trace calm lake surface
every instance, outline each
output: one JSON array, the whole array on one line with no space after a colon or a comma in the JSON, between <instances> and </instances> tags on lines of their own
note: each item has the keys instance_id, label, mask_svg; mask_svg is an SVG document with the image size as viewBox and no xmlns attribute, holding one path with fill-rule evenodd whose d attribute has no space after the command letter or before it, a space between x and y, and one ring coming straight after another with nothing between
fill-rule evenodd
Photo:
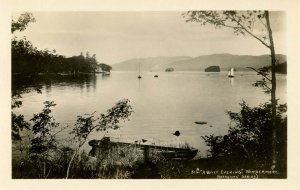
<instances>
[{"instance_id":1,"label":"calm lake surface","mask_svg":"<svg viewBox=\"0 0 300 190\"><path fill-rule=\"evenodd\" d=\"M218 135L226 133L230 124L229 118L225 112L226 110L235 111L239 111L239 103L245 100L250 106L255 106L268 100L269 96L263 93L261 89L251 86L255 81L261 78L253 72L236 72L236 77L233 79L229 79L226 72L215 73L193 72L148 72L142 73L142 79L138 81L136 72L119 72L115 71L109 76L102 76L100 73L94 76L76 77L70 77L70 76L44 80L35 81L43 86L41 95L34 92L23 95L23 106L15 111L23 114L28 121L34 114L41 111L43 107L43 102L47 100L54 101L58 105L53 110L53 114L57 122L60 122L62 126L70 125L76 121L77 115L82 115L86 113L91 113L95 111L99 114L104 113L118 101L124 98L130 99L134 112L129 121L122 123L122 129L115 131L109 131L107 135L118 141L132 142L143 138L149 141L145 144L168 145L172 144L175 145L187 143L199 150L202 157L206 157L206 152L207 148L201 136L213 134ZM286 75L277 75L278 80L277 89L277 96L282 104L286 102ZM100 133L94 133L90 139L101 139L104 134ZM206 121L207 125L198 125L194 123L196 121ZM172 135L177 129L182 133L179 137ZM68 137L68 129L61 134ZM160 76L157 78L152 77L156 74Z\"/></svg>"}]
</instances>

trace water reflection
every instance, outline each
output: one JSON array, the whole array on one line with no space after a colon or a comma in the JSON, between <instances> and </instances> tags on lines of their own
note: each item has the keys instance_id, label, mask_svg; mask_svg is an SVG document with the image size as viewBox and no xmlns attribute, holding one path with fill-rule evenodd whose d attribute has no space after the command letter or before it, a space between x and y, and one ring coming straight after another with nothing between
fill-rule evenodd
<instances>
[{"instance_id":1,"label":"water reflection","mask_svg":"<svg viewBox=\"0 0 300 190\"><path fill-rule=\"evenodd\" d=\"M23 85L32 86L39 84L43 86L43 94L37 96L35 92L23 98L23 105L18 111L24 115L25 119L30 119L34 113L39 113L45 100L52 100L58 105L53 109L53 114L56 120L65 125L75 123L77 116L96 111L98 114L104 113L118 101L124 98L130 99L134 112L129 120L119 125L123 127L116 131L109 131L110 137L119 137L120 141L129 142L133 142L142 138L157 144L166 145L183 143L187 142L205 154L207 148L200 136L213 134L222 135L228 131L229 116L223 112L227 110L234 111L238 111L239 107L238 104L244 99L250 106L257 105L270 99L258 88L253 88L252 84L261 78L255 73L245 73L243 77L238 76L234 78L227 79L227 73L210 73L208 78L206 73L185 72L179 73L159 73L159 78L154 78L153 74L143 73L143 77L140 81L135 72L113 72L111 76L102 76L101 74L91 75L69 76L57 76L13 77L13 87L15 88ZM278 81L278 96L282 102L286 102L286 76L279 75L277 79ZM195 125L194 121L200 120L204 120L215 127L202 127ZM177 129L181 133L179 137L172 135ZM98 139L100 134L94 134L93 138Z\"/></svg>"},{"instance_id":2,"label":"water reflection","mask_svg":"<svg viewBox=\"0 0 300 190\"><path fill-rule=\"evenodd\" d=\"M234 78L232 77L230 77L228 78L231 86L234 86Z\"/></svg>"},{"instance_id":3,"label":"water reflection","mask_svg":"<svg viewBox=\"0 0 300 190\"><path fill-rule=\"evenodd\" d=\"M17 75L13 75L12 78L12 91L17 91L29 88L33 88L39 86L41 86L44 90L45 88L45 93L51 93L52 86L66 87L70 88L74 87L78 88L78 87L89 92L92 88L94 91L97 85L97 77L99 76L92 74L83 74L81 75L37 75L33 76Z\"/></svg>"},{"instance_id":4,"label":"water reflection","mask_svg":"<svg viewBox=\"0 0 300 190\"><path fill-rule=\"evenodd\" d=\"M110 77L110 75L104 74L101 75L102 79L109 79ZM98 76L99 76L99 75L98 74Z\"/></svg>"},{"instance_id":5,"label":"water reflection","mask_svg":"<svg viewBox=\"0 0 300 190\"><path fill-rule=\"evenodd\" d=\"M52 87L51 83L52 82L45 84L44 87L46 89L46 93L51 93L51 85Z\"/></svg>"}]
</instances>

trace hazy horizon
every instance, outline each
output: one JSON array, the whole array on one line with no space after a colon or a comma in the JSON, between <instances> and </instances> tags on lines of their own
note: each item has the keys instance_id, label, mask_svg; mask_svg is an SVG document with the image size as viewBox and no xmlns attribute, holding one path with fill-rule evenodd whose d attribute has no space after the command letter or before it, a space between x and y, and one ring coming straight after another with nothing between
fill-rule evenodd
<instances>
[{"instance_id":1,"label":"hazy horizon","mask_svg":"<svg viewBox=\"0 0 300 190\"><path fill-rule=\"evenodd\" d=\"M121 63L127 61L137 59L147 59L163 57L188 57L192 59L195 58L203 56L220 55L229 55L246 56L261 56L268 55L267 53L265 54L252 55L246 54L239 54L223 53L211 53L213 54L208 54L196 56L180 55L170 56L166 56L162 55L150 57L137 57L139 58L135 57L131 58L118 62L112 63L112 65ZM286 57L286 54L278 53L276 53L276 55L281 54L281 55L285 55Z\"/></svg>"},{"instance_id":2,"label":"hazy horizon","mask_svg":"<svg viewBox=\"0 0 300 190\"><path fill-rule=\"evenodd\" d=\"M202 26L198 23L186 23L180 12L176 11L152 12L139 12L134 12L32 12L36 19L36 23L30 23L25 31L21 32L16 32L16 36L20 37L25 36L39 49L55 49L57 53L68 57L89 51L91 55L96 53L98 61L112 65L126 60L144 58L166 56L164 57L181 56L197 57L203 55L219 54L248 55L261 55L270 53L268 49L255 39L248 35L244 36L238 36L234 35L232 30L227 28L217 29L210 25ZM286 54L285 17L283 12L277 12L271 11L270 14L271 25L273 32L276 54ZM15 19L20 13L16 13L12 15ZM263 31L253 31L259 34Z\"/></svg>"}]
</instances>

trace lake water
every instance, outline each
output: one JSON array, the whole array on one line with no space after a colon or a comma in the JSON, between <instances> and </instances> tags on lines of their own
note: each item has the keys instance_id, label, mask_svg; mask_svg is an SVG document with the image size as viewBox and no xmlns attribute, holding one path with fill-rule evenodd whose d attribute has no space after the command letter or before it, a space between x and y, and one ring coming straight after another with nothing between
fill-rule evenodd
<instances>
[{"instance_id":1,"label":"lake water","mask_svg":"<svg viewBox=\"0 0 300 190\"><path fill-rule=\"evenodd\" d=\"M64 77L37 81L43 86L41 95L34 92L23 95L23 106L15 111L24 114L26 119L30 119L34 113L40 112L43 107L43 102L47 100L55 101L57 105L53 110L53 114L57 122L59 122L63 125L72 125L76 120L77 115L81 115L97 111L96 113L104 113L118 101L124 98L130 99L130 103L134 111L129 121L122 123L122 128L116 131L109 131L107 135L118 141L133 142L142 138L148 140L147 144L167 145L171 144L175 145L187 143L200 150L201 156L205 157L207 148L201 136L213 134L218 135L226 133L231 122L225 112L226 110L235 111L239 111L239 103L244 99L250 106L255 106L268 100L269 96L263 93L261 89L251 86L255 81L261 78L253 72L237 72L235 79L229 79L226 72L215 73L193 72L172 72L168 73L164 72L159 73L151 72L142 73L142 79L138 81L136 72L119 72L115 71L109 76L103 76L99 74L94 76L82 77ZM277 92L277 96L281 103L286 102L286 75L278 75ZM104 134L94 133L90 139L96 138L101 139ZM209 124L203 125L198 125L194 123L196 121L205 121ZM177 129L182 133L179 137L172 135ZM152 77L156 74L160 76L157 78ZM63 132L66 137L68 132Z\"/></svg>"}]
</instances>

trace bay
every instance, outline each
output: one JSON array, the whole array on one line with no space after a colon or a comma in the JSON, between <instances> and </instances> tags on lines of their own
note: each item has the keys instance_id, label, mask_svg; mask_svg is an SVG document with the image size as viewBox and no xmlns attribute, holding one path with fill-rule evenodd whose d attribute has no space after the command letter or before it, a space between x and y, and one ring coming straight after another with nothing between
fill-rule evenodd
<instances>
[{"instance_id":1,"label":"bay","mask_svg":"<svg viewBox=\"0 0 300 190\"><path fill-rule=\"evenodd\" d=\"M129 99L134 112L128 121L121 123L121 129L115 131L111 130L106 134L98 133L93 133L90 139L101 139L103 135L110 136L114 141L130 142L139 141L142 139L147 139L146 144L167 145L179 146L184 144L188 144L198 149L202 157L206 156L207 147L201 136L213 134L218 135L223 135L227 133L228 129L231 124L226 111L239 111L239 104L244 100L251 106L256 106L264 102L268 101L270 97L259 88L254 87L251 85L262 77L253 72L236 72L236 77L230 80L227 76L227 72L213 73L199 72L147 72L141 73L142 79L137 78L138 72L123 72L113 71L110 76L103 76L99 74L87 76L66 76L34 79L34 83L42 85L42 94L38 94L33 91L22 96L23 106L15 111L24 115L25 119L29 120L36 113L40 112L43 107L43 102L47 100L53 101L57 104L53 109L52 113L57 122L61 123L61 126L72 126L76 121L77 116L96 111L96 114L104 113L118 101L125 98ZM280 103L286 103L286 75L277 74L277 95ZM203 125L198 125L194 123L196 121L204 121L208 123ZM181 135L177 137L173 135L176 130L180 131ZM69 136L68 130L62 132L62 136ZM27 85L31 85L31 80L27 80ZM157 74L157 79L153 76ZM23 82L18 81L18 85Z\"/></svg>"}]
</instances>

